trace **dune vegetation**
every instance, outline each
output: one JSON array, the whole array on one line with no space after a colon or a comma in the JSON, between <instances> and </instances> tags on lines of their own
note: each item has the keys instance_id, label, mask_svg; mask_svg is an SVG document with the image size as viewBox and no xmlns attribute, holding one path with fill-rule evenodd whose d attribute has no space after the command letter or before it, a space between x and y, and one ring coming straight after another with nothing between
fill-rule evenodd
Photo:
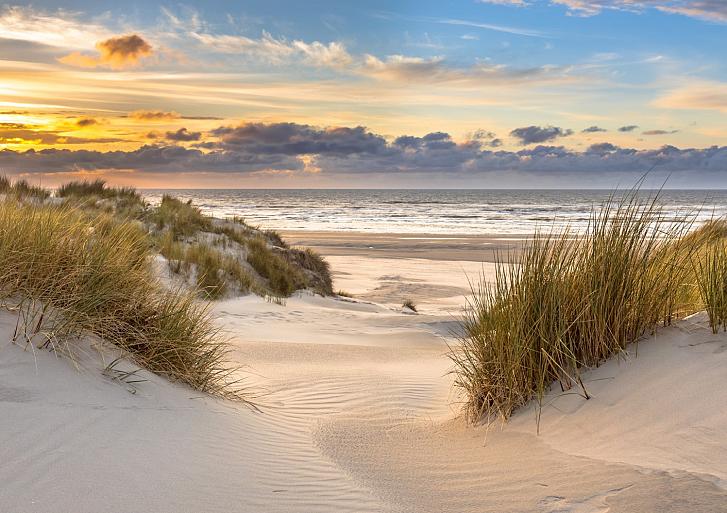
<instances>
[{"instance_id":1,"label":"dune vegetation","mask_svg":"<svg viewBox=\"0 0 727 513\"><path fill-rule=\"evenodd\" d=\"M463 319L460 344L451 349L456 385L465 392L467 413L471 420L505 418L534 398L540 401L553 384L588 397L588 392L581 378L581 372L623 352L627 346L675 320L702 309L706 303L714 324L723 324L725 279L727 267L724 250L725 223L716 221L694 230L693 215L686 213L679 219L667 218L656 197L644 199L634 190L619 198L613 197L599 209L594 209L586 233L575 234L568 230L538 233L527 242L521 253L501 255L498 259L495 282L476 285Z\"/></svg>"},{"instance_id":2,"label":"dune vegetation","mask_svg":"<svg viewBox=\"0 0 727 513\"><path fill-rule=\"evenodd\" d=\"M206 305L199 303L191 291L172 291L164 289L153 274L150 264L151 246L148 236L136 223L120 222L106 214L90 215L66 205L30 205L6 199L0 205L0 299L4 308L18 314L15 343L40 345L73 356L73 342L83 335L93 335L122 349L143 367L198 390L230 397L242 397L230 378L235 369L228 368L225 361L227 347L210 317Z\"/></svg>"},{"instance_id":3,"label":"dune vegetation","mask_svg":"<svg viewBox=\"0 0 727 513\"><path fill-rule=\"evenodd\" d=\"M713 233L712 241L703 248L695 259L694 263L696 279L702 303L708 315L712 331L716 334L720 328L727 332L727 226L722 223L711 223L703 228Z\"/></svg>"},{"instance_id":4,"label":"dune vegetation","mask_svg":"<svg viewBox=\"0 0 727 513\"><path fill-rule=\"evenodd\" d=\"M324 295L332 295L332 282L327 262L318 254L309 249L290 248L276 231L262 229L248 225L241 218L217 219L205 215L190 201L183 201L165 193L157 207L146 204L140 194L132 188L109 188L103 180L70 182L57 189L55 196L86 211L110 213L118 219L137 220L150 235L155 248L167 261L170 271L191 287L196 287L201 295L210 300L251 293L281 301L297 290L308 288Z\"/></svg>"},{"instance_id":5,"label":"dune vegetation","mask_svg":"<svg viewBox=\"0 0 727 513\"><path fill-rule=\"evenodd\" d=\"M6 176L0 176L0 194L3 194L7 196L12 196L19 199L27 199L44 200L51 196L50 191L39 186L31 185L25 180L18 180L11 182Z\"/></svg>"},{"instance_id":6,"label":"dune vegetation","mask_svg":"<svg viewBox=\"0 0 727 513\"><path fill-rule=\"evenodd\" d=\"M118 348L145 369L208 393L244 401L242 389L234 377L237 369L228 365L225 337L213 323L206 300L252 292L267 297L282 298L300 289L311 288L322 294L331 293L331 280L327 263L314 252L288 247L278 234L248 226L239 219L227 221L204 216L193 204L165 195L158 207L147 204L139 193L131 188L109 188L102 180L65 183L54 192L0 176L0 305L17 316L14 343L46 348L74 357L74 343L84 336L93 336ZM171 273L180 276L175 285L164 279L153 262L158 254L164 257Z\"/></svg>"}]
</instances>

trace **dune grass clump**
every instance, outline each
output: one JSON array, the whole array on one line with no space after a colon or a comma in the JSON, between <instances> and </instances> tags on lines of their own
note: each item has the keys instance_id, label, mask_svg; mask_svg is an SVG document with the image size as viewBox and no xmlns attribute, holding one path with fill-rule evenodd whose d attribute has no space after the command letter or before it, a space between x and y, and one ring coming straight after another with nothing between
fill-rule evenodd
<instances>
[{"instance_id":1,"label":"dune grass clump","mask_svg":"<svg viewBox=\"0 0 727 513\"><path fill-rule=\"evenodd\" d=\"M290 248L285 254L289 260L305 270L310 271L309 285L313 287L317 292L323 295L333 295L333 284L330 267L329 263L317 252L309 248L302 249L294 248Z\"/></svg>"},{"instance_id":2,"label":"dune grass clump","mask_svg":"<svg viewBox=\"0 0 727 513\"><path fill-rule=\"evenodd\" d=\"M126 198L141 202L141 196L133 187L108 187L104 179L98 179L93 181L74 181L61 185L56 191L57 197L71 197L69 196L81 197L94 196L105 199L112 198Z\"/></svg>"},{"instance_id":3,"label":"dune grass clump","mask_svg":"<svg viewBox=\"0 0 727 513\"><path fill-rule=\"evenodd\" d=\"M307 280L300 270L294 266L286 259L269 248L265 240L260 237L252 237L245 241L247 248L247 260L257 273L268 281L269 289L274 293L283 296L289 296L296 290L307 287Z\"/></svg>"},{"instance_id":4,"label":"dune grass clump","mask_svg":"<svg viewBox=\"0 0 727 513\"><path fill-rule=\"evenodd\" d=\"M707 312L713 333L717 333L720 327L727 332L727 244L723 241L710 245L704 253L695 258L695 271L701 299Z\"/></svg>"},{"instance_id":5,"label":"dune grass clump","mask_svg":"<svg viewBox=\"0 0 727 513\"><path fill-rule=\"evenodd\" d=\"M262 232L265 236L274 246L286 249L290 248L288 244L277 231L269 229Z\"/></svg>"},{"instance_id":6,"label":"dune grass clump","mask_svg":"<svg viewBox=\"0 0 727 513\"><path fill-rule=\"evenodd\" d=\"M12 182L7 176L0 176L0 194L11 195L19 199L31 199L44 200L50 197L50 191L40 186L30 185L27 181L23 179Z\"/></svg>"},{"instance_id":7,"label":"dune grass clump","mask_svg":"<svg viewBox=\"0 0 727 513\"><path fill-rule=\"evenodd\" d=\"M684 301L692 272L691 260L698 246L699 237L685 238L691 226L691 217L678 220L667 218L654 198L643 202L635 191L617 201L612 198L599 210L593 210L587 231L577 236L568 231L539 233L527 243L520 254L498 259L494 284L481 281L474 293L462 323L461 343L451 351L457 385L467 394L466 411L472 419L501 417L505 419L515 410L534 398L541 399L553 382L558 382L564 391L575 387L587 398L588 393L580 377L581 368L595 366L661 326L694 310L695 304Z\"/></svg>"},{"instance_id":8,"label":"dune grass clump","mask_svg":"<svg viewBox=\"0 0 727 513\"><path fill-rule=\"evenodd\" d=\"M141 195L133 187L109 187L104 180L99 179L92 181L73 181L62 185L55 191L56 197L63 198L84 208L95 208L114 214L118 217L126 219L141 219L144 215L146 205Z\"/></svg>"},{"instance_id":9,"label":"dune grass clump","mask_svg":"<svg viewBox=\"0 0 727 513\"><path fill-rule=\"evenodd\" d=\"M407 308L412 311L416 313L417 311L417 307L413 300L411 299L407 299L402 303L402 308Z\"/></svg>"},{"instance_id":10,"label":"dune grass clump","mask_svg":"<svg viewBox=\"0 0 727 513\"><path fill-rule=\"evenodd\" d=\"M122 349L143 367L204 392L242 398L230 379L233 371L225 362L228 349L212 322L206 306L197 302L193 293L164 290L152 273L149 237L137 223L119 222L104 213L94 216L66 205L25 205L8 199L0 204L0 301L5 308L19 315L14 341L51 347L57 350L71 349L75 339L86 334L94 335Z\"/></svg>"},{"instance_id":11,"label":"dune grass clump","mask_svg":"<svg viewBox=\"0 0 727 513\"><path fill-rule=\"evenodd\" d=\"M228 280L237 285L241 292L246 292L254 287L253 279L244 267L233 257L216 250L208 245L197 243L188 247L184 256L184 262L195 264L197 286L204 291L208 298L215 299L224 295L227 289Z\"/></svg>"},{"instance_id":12,"label":"dune grass clump","mask_svg":"<svg viewBox=\"0 0 727 513\"><path fill-rule=\"evenodd\" d=\"M193 235L200 231L212 231L212 222L210 218L202 214L200 210L192 204L191 200L184 202L176 198L165 194L162 198L161 205L152 213L152 221L156 223L158 229L168 228L176 238Z\"/></svg>"},{"instance_id":13,"label":"dune grass clump","mask_svg":"<svg viewBox=\"0 0 727 513\"><path fill-rule=\"evenodd\" d=\"M177 274L188 274L194 269L197 288L209 299L217 299L225 295L228 289L228 283L234 283L238 288L240 292L247 292L255 288L254 280L250 274L237 259L230 255L219 251L207 244L197 243L186 246L175 240L170 232L166 232L159 240L159 252L169 261L170 269Z\"/></svg>"}]
</instances>

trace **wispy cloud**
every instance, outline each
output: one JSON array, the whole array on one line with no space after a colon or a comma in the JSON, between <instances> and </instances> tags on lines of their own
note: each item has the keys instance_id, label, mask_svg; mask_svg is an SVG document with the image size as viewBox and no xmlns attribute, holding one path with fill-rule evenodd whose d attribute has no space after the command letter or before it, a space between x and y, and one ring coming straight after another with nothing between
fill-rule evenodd
<instances>
[{"instance_id":1,"label":"wispy cloud","mask_svg":"<svg viewBox=\"0 0 727 513\"><path fill-rule=\"evenodd\" d=\"M353 59L342 43L336 41L325 43L318 41L307 42L300 40L294 40L290 41L282 37L276 38L264 30L260 38L251 38L244 36L190 32L191 36L205 47L218 52L233 54L245 54L262 60L268 63L285 64L295 60L314 66L336 68L343 67L351 63Z\"/></svg>"},{"instance_id":2,"label":"wispy cloud","mask_svg":"<svg viewBox=\"0 0 727 513\"><path fill-rule=\"evenodd\" d=\"M654 101L654 105L661 108L678 109L692 109L717 111L727 113L727 83L702 81L682 86L671 90L661 96Z\"/></svg>"},{"instance_id":3,"label":"wispy cloud","mask_svg":"<svg viewBox=\"0 0 727 513\"><path fill-rule=\"evenodd\" d=\"M15 6L5 6L0 9L0 38L21 41L25 41L65 49L79 49L92 48L96 41L107 39L113 34L107 27L86 19L81 19L81 14L60 9L54 12L39 11L31 7Z\"/></svg>"},{"instance_id":4,"label":"wispy cloud","mask_svg":"<svg viewBox=\"0 0 727 513\"><path fill-rule=\"evenodd\" d=\"M497 5L525 6L529 4L523 0L476 0L480 3L492 4Z\"/></svg>"},{"instance_id":5,"label":"wispy cloud","mask_svg":"<svg viewBox=\"0 0 727 513\"><path fill-rule=\"evenodd\" d=\"M684 15L710 21L727 22L727 4L722 0L597 0L593 1L587 0L549 0L554 4L565 5L572 14L584 16L594 16L607 9L640 12L650 8L656 9L665 12Z\"/></svg>"},{"instance_id":6,"label":"wispy cloud","mask_svg":"<svg viewBox=\"0 0 727 513\"><path fill-rule=\"evenodd\" d=\"M181 117L179 113L171 111L149 110L137 110L129 113L128 117L141 121L165 121L177 119Z\"/></svg>"},{"instance_id":7,"label":"wispy cloud","mask_svg":"<svg viewBox=\"0 0 727 513\"><path fill-rule=\"evenodd\" d=\"M450 25L463 26L498 32L529 37L545 38L549 36L540 31L515 27L486 23L471 20L440 18L432 18L428 20L437 23Z\"/></svg>"},{"instance_id":8,"label":"wispy cloud","mask_svg":"<svg viewBox=\"0 0 727 513\"><path fill-rule=\"evenodd\" d=\"M649 130L642 132L642 135L648 136L652 136L669 135L678 133L680 131L677 129L668 130L660 129L656 129L652 130Z\"/></svg>"},{"instance_id":9,"label":"wispy cloud","mask_svg":"<svg viewBox=\"0 0 727 513\"><path fill-rule=\"evenodd\" d=\"M366 55L363 64L356 69L358 73L381 80L421 84L448 84L454 86L474 87L487 85L508 84L512 86L529 83L542 84L580 80L577 76L571 75L570 70L552 66L545 66L530 68L517 68L485 62L478 62L470 66L452 65L442 56L425 58L400 55L391 55L383 59L370 55Z\"/></svg>"},{"instance_id":10,"label":"wispy cloud","mask_svg":"<svg viewBox=\"0 0 727 513\"><path fill-rule=\"evenodd\" d=\"M598 15L605 10L617 10L638 13L651 8L665 12L703 19L708 21L727 22L727 4L722 0L478 0L478 3L524 7L538 3L542 4L547 3L565 6L568 10L568 14L585 17Z\"/></svg>"}]
</instances>

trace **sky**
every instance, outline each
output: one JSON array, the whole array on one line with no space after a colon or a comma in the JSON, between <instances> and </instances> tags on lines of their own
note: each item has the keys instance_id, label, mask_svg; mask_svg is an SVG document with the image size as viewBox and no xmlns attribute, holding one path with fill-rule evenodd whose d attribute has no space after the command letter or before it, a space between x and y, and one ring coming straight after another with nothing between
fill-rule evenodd
<instances>
[{"instance_id":1,"label":"sky","mask_svg":"<svg viewBox=\"0 0 727 513\"><path fill-rule=\"evenodd\" d=\"M0 4L0 173L51 186L70 180L104 178L111 184L172 188L430 188L471 188L608 187L628 185L644 175L653 183L686 188L726 188L727 179L727 0L498 0L341 2L331 0L201 1L175 2L86 0L41 1Z\"/></svg>"}]
</instances>

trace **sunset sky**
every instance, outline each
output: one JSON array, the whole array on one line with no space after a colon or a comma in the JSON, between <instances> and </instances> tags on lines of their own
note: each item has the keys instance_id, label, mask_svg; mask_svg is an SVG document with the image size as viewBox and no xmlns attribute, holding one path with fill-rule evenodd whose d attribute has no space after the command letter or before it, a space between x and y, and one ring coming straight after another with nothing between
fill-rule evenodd
<instances>
[{"instance_id":1,"label":"sunset sky","mask_svg":"<svg viewBox=\"0 0 727 513\"><path fill-rule=\"evenodd\" d=\"M609 187L630 182L651 169L650 177L676 187L727 187L727 2L723 0L612 0L308 1L189 1L184 3L90 0L40 1L29 4L3 4L0 8L0 172L51 185L76 177L103 177L113 183L149 187Z\"/></svg>"}]
</instances>

